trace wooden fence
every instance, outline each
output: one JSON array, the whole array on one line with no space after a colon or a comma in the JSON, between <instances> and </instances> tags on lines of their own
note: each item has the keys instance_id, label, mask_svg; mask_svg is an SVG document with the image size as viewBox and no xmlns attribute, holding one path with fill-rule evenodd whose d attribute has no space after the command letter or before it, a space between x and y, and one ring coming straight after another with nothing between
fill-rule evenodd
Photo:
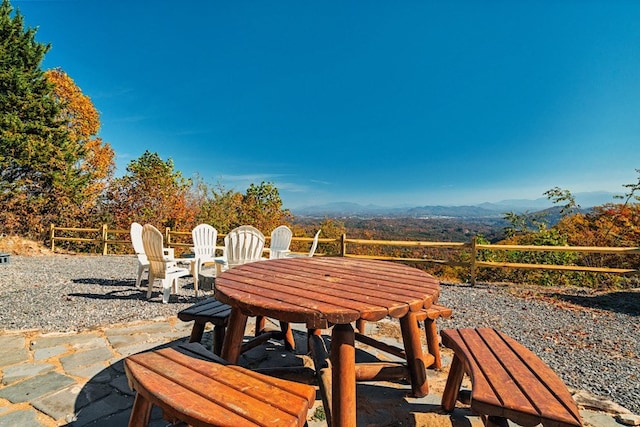
<instances>
[{"instance_id":1,"label":"wooden fence","mask_svg":"<svg viewBox=\"0 0 640 427\"><path fill-rule=\"evenodd\" d=\"M337 246L337 256L366 259L374 259L415 263L428 263L469 268L471 285L476 283L478 268L509 268L533 270L580 271L593 273L638 274L638 268L617 268L571 265L536 264L487 261L477 259L480 251L558 252L573 253L590 253L624 255L633 255L640 254L640 247L604 247L558 246L510 245L478 244L474 236L470 243L453 242L403 241L350 239L344 234L339 238L320 238L319 243ZM106 223L99 228L74 228L56 227L51 223L50 230L51 251L55 251L55 243L64 241L95 244L102 255L108 255L108 245L125 244L132 248L128 229L108 229ZM455 251L469 251L469 261L457 261L429 258L425 256L420 258L410 257L397 257L378 255L366 255L348 251L349 245L390 247L451 249ZM165 228L165 246L175 248L191 248L191 231L177 231ZM293 237L292 241L310 243L314 240L310 237ZM69 236L70 233L90 235L87 237ZM224 234L218 234L219 239L224 238ZM270 236L265 236L268 242ZM125 238L119 237L125 234ZM61 235L55 232L66 234Z\"/></svg>"}]
</instances>

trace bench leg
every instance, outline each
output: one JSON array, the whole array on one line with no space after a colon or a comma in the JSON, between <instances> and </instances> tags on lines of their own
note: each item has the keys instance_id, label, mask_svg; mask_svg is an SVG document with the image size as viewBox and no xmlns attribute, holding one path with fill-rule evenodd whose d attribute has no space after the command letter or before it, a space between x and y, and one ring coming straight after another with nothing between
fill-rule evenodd
<instances>
[{"instance_id":1,"label":"bench leg","mask_svg":"<svg viewBox=\"0 0 640 427\"><path fill-rule=\"evenodd\" d=\"M189 342L197 342L199 343L202 339L206 322L200 322L196 320L195 319L194 324L191 333Z\"/></svg>"},{"instance_id":2,"label":"bench leg","mask_svg":"<svg viewBox=\"0 0 640 427\"><path fill-rule=\"evenodd\" d=\"M464 375L464 363L455 355L454 355L443 394L441 403L444 410L448 412L453 411L462 382Z\"/></svg>"},{"instance_id":3,"label":"bench leg","mask_svg":"<svg viewBox=\"0 0 640 427\"><path fill-rule=\"evenodd\" d=\"M130 417L129 423L129 427L144 427L148 426L150 418L152 407L151 402L144 397L138 392L136 394Z\"/></svg>"},{"instance_id":4,"label":"bench leg","mask_svg":"<svg viewBox=\"0 0 640 427\"><path fill-rule=\"evenodd\" d=\"M266 318L262 316L256 316L255 325L255 334L253 334L257 337L265 331L266 327Z\"/></svg>"},{"instance_id":5,"label":"bench leg","mask_svg":"<svg viewBox=\"0 0 640 427\"><path fill-rule=\"evenodd\" d=\"M400 323L407 364L409 371L413 397L422 397L428 395L428 385L426 373L426 368L422 349L421 336L415 312L409 312L400 319Z\"/></svg>"},{"instance_id":6,"label":"bench leg","mask_svg":"<svg viewBox=\"0 0 640 427\"><path fill-rule=\"evenodd\" d=\"M224 325L215 325L213 331L213 342L212 349L213 353L219 356L221 355L223 343L225 337L226 329Z\"/></svg>"},{"instance_id":7,"label":"bench leg","mask_svg":"<svg viewBox=\"0 0 640 427\"><path fill-rule=\"evenodd\" d=\"M434 319L430 319L426 318L424 322L425 331L427 344L429 353L434 356L434 362L431 366L427 366L427 368L433 367L440 370L442 366L439 345L438 335L436 323Z\"/></svg>"},{"instance_id":8,"label":"bench leg","mask_svg":"<svg viewBox=\"0 0 640 427\"><path fill-rule=\"evenodd\" d=\"M295 351L295 342L292 330L288 322L280 321L280 325L281 331L284 335L284 339L285 349L289 351Z\"/></svg>"}]
</instances>

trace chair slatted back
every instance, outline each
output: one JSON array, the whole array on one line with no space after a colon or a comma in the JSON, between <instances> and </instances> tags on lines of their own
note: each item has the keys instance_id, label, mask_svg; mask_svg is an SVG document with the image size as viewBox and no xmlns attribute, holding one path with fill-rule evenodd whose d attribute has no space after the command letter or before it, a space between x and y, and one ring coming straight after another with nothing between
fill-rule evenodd
<instances>
[{"instance_id":1,"label":"chair slatted back","mask_svg":"<svg viewBox=\"0 0 640 427\"><path fill-rule=\"evenodd\" d=\"M208 224L200 224L192 230L193 247L194 253L196 258L203 257L214 257L215 253L218 233L214 227Z\"/></svg>"},{"instance_id":2,"label":"chair slatted back","mask_svg":"<svg viewBox=\"0 0 640 427\"><path fill-rule=\"evenodd\" d=\"M278 251L284 251L288 250L293 236L293 232L289 227L285 225L281 225L274 229L271 234L270 245L270 258L276 258Z\"/></svg>"},{"instance_id":3,"label":"chair slatted back","mask_svg":"<svg viewBox=\"0 0 640 427\"><path fill-rule=\"evenodd\" d=\"M262 254L264 248L265 238L263 234L253 226L245 225L236 228L229 232L225 237L225 252L229 268L247 263L261 260Z\"/></svg>"},{"instance_id":4,"label":"chair slatted back","mask_svg":"<svg viewBox=\"0 0 640 427\"><path fill-rule=\"evenodd\" d=\"M151 274L156 278L163 279L165 278L166 266L166 261L164 257L163 242L163 237L161 232L151 224L145 224L142 233L142 239L145 252L149 261Z\"/></svg>"}]
</instances>

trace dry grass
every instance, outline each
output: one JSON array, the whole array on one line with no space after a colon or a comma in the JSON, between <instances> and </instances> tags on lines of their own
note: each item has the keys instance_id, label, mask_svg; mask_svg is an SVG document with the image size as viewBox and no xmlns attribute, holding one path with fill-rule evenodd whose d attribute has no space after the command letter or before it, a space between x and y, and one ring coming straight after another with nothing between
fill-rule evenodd
<instances>
[{"instance_id":1,"label":"dry grass","mask_svg":"<svg viewBox=\"0 0 640 427\"><path fill-rule=\"evenodd\" d=\"M42 243L30 240L17 236L0 236L0 252L24 256L35 256L52 255L53 253L50 249L46 248Z\"/></svg>"}]
</instances>

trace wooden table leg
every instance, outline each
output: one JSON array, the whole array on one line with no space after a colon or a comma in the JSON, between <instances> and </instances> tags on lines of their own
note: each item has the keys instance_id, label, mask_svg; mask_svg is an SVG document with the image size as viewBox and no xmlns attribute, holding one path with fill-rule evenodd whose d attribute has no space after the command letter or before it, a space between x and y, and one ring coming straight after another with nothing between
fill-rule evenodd
<instances>
[{"instance_id":1,"label":"wooden table leg","mask_svg":"<svg viewBox=\"0 0 640 427\"><path fill-rule=\"evenodd\" d=\"M355 336L353 328L350 324L338 324L333 327L330 353L330 357L332 372L332 405L331 412L332 426L349 427L356 427L356 386L355 363Z\"/></svg>"},{"instance_id":2,"label":"wooden table leg","mask_svg":"<svg viewBox=\"0 0 640 427\"><path fill-rule=\"evenodd\" d=\"M400 324L410 377L413 397L422 397L428 394L428 385L426 373L426 369L420 336L420 331L415 313L410 311L404 317L400 318Z\"/></svg>"},{"instance_id":3,"label":"wooden table leg","mask_svg":"<svg viewBox=\"0 0 640 427\"><path fill-rule=\"evenodd\" d=\"M152 407L152 403L143 396L138 391L135 397L134 403L130 417L129 424L130 427L144 427L148 426L150 418Z\"/></svg>"},{"instance_id":4,"label":"wooden table leg","mask_svg":"<svg viewBox=\"0 0 640 427\"><path fill-rule=\"evenodd\" d=\"M238 308L232 308L223 344L221 357L229 362L236 365L241 353L241 349L248 316L244 315Z\"/></svg>"}]
</instances>

